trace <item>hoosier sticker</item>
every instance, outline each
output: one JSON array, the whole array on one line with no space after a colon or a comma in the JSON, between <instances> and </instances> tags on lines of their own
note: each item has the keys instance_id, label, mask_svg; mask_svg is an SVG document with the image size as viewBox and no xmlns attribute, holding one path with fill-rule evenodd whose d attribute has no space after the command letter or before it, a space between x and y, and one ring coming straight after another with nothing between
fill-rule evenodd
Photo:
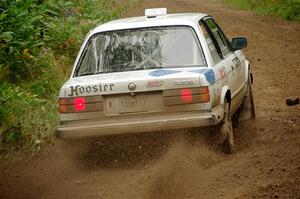
<instances>
[{"instance_id":1,"label":"hoosier sticker","mask_svg":"<svg viewBox=\"0 0 300 199\"><path fill-rule=\"evenodd\" d=\"M79 94L90 93L101 93L111 91L113 90L114 84L103 84L99 83L101 84L90 86L82 86L78 85L74 86L70 86L70 94L67 96L78 96Z\"/></svg>"}]
</instances>

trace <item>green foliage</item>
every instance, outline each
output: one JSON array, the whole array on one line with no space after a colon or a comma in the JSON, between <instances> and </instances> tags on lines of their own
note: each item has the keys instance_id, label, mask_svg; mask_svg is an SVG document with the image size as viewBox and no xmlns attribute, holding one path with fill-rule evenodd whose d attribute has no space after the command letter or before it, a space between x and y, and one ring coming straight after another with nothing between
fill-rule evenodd
<instances>
[{"instance_id":1,"label":"green foliage","mask_svg":"<svg viewBox=\"0 0 300 199\"><path fill-rule=\"evenodd\" d=\"M281 16L288 20L300 20L300 0L263 0L265 1L259 0L223 0L226 2L238 8L245 9L249 9L254 10L260 13L266 14L273 15Z\"/></svg>"},{"instance_id":2,"label":"green foliage","mask_svg":"<svg viewBox=\"0 0 300 199\"><path fill-rule=\"evenodd\" d=\"M23 79L35 78L31 73L31 69L29 66L34 58L39 55L42 48L46 47L55 50L57 54L65 54L74 57L81 42L86 32L87 27L82 30L78 26L78 22L83 19L96 20L91 22L89 28L97 23L102 23L118 16L117 12L107 9L107 3L103 0L72 1L54 0L42 1L26 0L22 1L14 0L2 0L0 4L1 9L0 20L1 29L0 38L0 45L1 49L0 54L0 69L5 67L10 70L8 81L15 83Z\"/></svg>"},{"instance_id":3,"label":"green foliage","mask_svg":"<svg viewBox=\"0 0 300 199\"><path fill-rule=\"evenodd\" d=\"M53 127L57 120L57 114L54 113L57 109L56 104L49 100L40 100L37 96L22 90L18 87L13 87L6 83L1 83L0 86L0 144L0 152L7 152L13 149L16 150L22 148L31 148L38 151L42 145L46 142L53 129Z\"/></svg>"},{"instance_id":4,"label":"green foliage","mask_svg":"<svg viewBox=\"0 0 300 199\"><path fill-rule=\"evenodd\" d=\"M135 2L136 0L125 1L128 3L119 3L113 0L49 0L45 1L41 0L1 0L0 3L0 152L8 152L12 150L27 149L33 149L37 150L45 143L49 141L54 132L58 117L57 110L57 101L56 97L59 89L62 84L67 78L72 68L73 62L79 49L80 45L88 31L96 25L119 17L129 4Z\"/></svg>"},{"instance_id":5,"label":"green foliage","mask_svg":"<svg viewBox=\"0 0 300 199\"><path fill-rule=\"evenodd\" d=\"M31 69L31 73L35 78L22 84L22 87L29 91L29 92L34 93L38 96L44 98L51 98L55 97L59 88L65 80L66 76L69 72L67 65L66 65L69 61L66 56L63 55L59 56L55 56L51 49L44 49L32 62ZM72 64L67 64L70 65Z\"/></svg>"},{"instance_id":6,"label":"green foliage","mask_svg":"<svg viewBox=\"0 0 300 199\"><path fill-rule=\"evenodd\" d=\"M32 50L36 50L38 46L42 45L39 40L41 28L39 28L41 24L42 15L37 8L37 5L33 5L31 1L12 1L3 0L1 3L1 7L0 22L1 26L0 41L0 45L1 49L0 54L0 63L2 63L0 67L5 67L14 72L15 73L10 73L11 79L18 79L21 73L25 76L28 75L27 67L25 66L31 58L33 53Z\"/></svg>"}]
</instances>

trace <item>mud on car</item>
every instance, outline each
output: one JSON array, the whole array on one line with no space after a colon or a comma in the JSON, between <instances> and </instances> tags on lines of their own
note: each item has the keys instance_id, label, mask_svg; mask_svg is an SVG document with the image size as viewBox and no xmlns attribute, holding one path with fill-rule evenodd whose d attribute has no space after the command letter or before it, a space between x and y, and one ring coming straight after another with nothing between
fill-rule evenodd
<instances>
[{"instance_id":1,"label":"mud on car","mask_svg":"<svg viewBox=\"0 0 300 199\"><path fill-rule=\"evenodd\" d=\"M199 13L167 14L166 8L159 9L147 9L144 16L117 20L106 23L95 28L89 32L76 58L70 79L62 86L59 97L60 123L56 129L56 136L61 139L76 138L114 134L199 127L216 126L219 132L225 138L221 141L230 153L233 149L233 138L232 115L242 109L246 110L245 118L255 118L255 113L251 87L252 75L250 71L250 64L241 50L247 46L247 38L235 37L230 42L220 27L210 15Z\"/></svg>"}]
</instances>

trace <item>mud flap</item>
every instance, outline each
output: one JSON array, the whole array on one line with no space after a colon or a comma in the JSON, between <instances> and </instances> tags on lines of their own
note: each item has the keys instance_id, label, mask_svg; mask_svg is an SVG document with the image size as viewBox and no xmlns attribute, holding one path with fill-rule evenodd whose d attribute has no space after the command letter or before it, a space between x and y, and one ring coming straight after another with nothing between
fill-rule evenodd
<instances>
[{"instance_id":1,"label":"mud flap","mask_svg":"<svg viewBox=\"0 0 300 199\"><path fill-rule=\"evenodd\" d=\"M251 82L253 81L252 79L250 83L250 79L249 78L247 85L247 89L245 98L240 111L238 121L253 120L255 120L256 115L255 110L254 100L252 91L252 87Z\"/></svg>"}]
</instances>

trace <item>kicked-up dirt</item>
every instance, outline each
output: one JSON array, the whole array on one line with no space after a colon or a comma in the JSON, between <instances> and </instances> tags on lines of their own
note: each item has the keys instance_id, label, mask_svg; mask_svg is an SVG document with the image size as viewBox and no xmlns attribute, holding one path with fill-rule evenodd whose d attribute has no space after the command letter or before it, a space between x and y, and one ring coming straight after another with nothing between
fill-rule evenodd
<instances>
[{"instance_id":1,"label":"kicked-up dirt","mask_svg":"<svg viewBox=\"0 0 300 199\"><path fill-rule=\"evenodd\" d=\"M225 155L213 149L207 143L207 139L198 132L194 131L181 131L162 133L153 133L126 135L100 138L96 141L72 142L67 143L58 141L39 154L18 160L13 164L0 164L0 199L51 198L85 198L122 199L126 198L135 199L146 198L144 199L224 198L300 198L300 105L286 106L285 101L287 97L300 95L300 23L287 21L274 17L262 16L252 12L235 10L217 1L199 0L145 0L128 11L125 16L143 15L145 8L156 7L167 7L170 13L181 12L202 12L211 14L223 28L229 37L238 36L244 36L248 38L248 46L244 52L251 62L254 75L254 95L256 103L257 118L255 122L244 122L239 124L235 131L236 152L232 155Z\"/></svg>"}]
</instances>

